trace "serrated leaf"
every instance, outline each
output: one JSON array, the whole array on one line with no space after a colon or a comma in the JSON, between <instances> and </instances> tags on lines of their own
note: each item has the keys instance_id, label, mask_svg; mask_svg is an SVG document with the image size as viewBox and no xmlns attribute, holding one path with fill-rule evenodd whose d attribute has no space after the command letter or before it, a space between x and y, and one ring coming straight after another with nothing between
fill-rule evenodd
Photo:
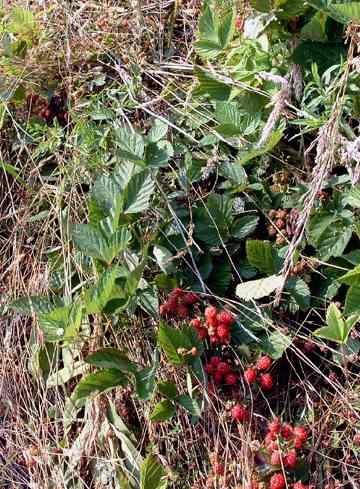
<instances>
[{"instance_id":1,"label":"serrated leaf","mask_svg":"<svg viewBox=\"0 0 360 489\"><path fill-rule=\"evenodd\" d=\"M89 364L95 366L99 368L108 369L117 369L125 373L136 373L138 369L137 365L133 362L129 360L127 356L122 352L114 348L103 348L88 356L85 361Z\"/></svg>"},{"instance_id":2,"label":"serrated leaf","mask_svg":"<svg viewBox=\"0 0 360 489\"><path fill-rule=\"evenodd\" d=\"M158 168L159 167L163 167L167 165L169 160L174 154L173 148L172 144L168 141L163 140L156 143L150 143L146 148L146 152L145 159L147 166Z\"/></svg>"},{"instance_id":3,"label":"serrated leaf","mask_svg":"<svg viewBox=\"0 0 360 489\"><path fill-rule=\"evenodd\" d=\"M107 240L100 230L89 224L78 224L74 226L72 234L72 238L76 247L83 253L87 255L109 263L111 260L111 253L109 252L109 248Z\"/></svg>"},{"instance_id":4,"label":"serrated leaf","mask_svg":"<svg viewBox=\"0 0 360 489\"><path fill-rule=\"evenodd\" d=\"M157 386L159 391L163 396L168 398L170 400L174 400L177 396L177 388L175 384L171 382L161 382L157 384Z\"/></svg>"},{"instance_id":5,"label":"serrated leaf","mask_svg":"<svg viewBox=\"0 0 360 489\"><path fill-rule=\"evenodd\" d=\"M83 405L89 397L94 397L117 386L125 386L127 383L127 379L125 375L117 369L104 369L88 375L78 383L71 397L72 401L78 406Z\"/></svg>"},{"instance_id":6,"label":"serrated leaf","mask_svg":"<svg viewBox=\"0 0 360 489\"><path fill-rule=\"evenodd\" d=\"M34 313L34 312L38 314L51 312L53 310L64 305L62 300L57 297L33 296L28 297L24 297L16 300L12 302L7 306L11 309L21 314L30 315Z\"/></svg>"},{"instance_id":7,"label":"serrated leaf","mask_svg":"<svg viewBox=\"0 0 360 489\"><path fill-rule=\"evenodd\" d=\"M317 245L318 252L321 259L325 261L329 260L330 257L340 257L343 253L351 238L352 234L352 226L346 225L343 221L339 221L334 223L330 226L322 233Z\"/></svg>"},{"instance_id":8,"label":"serrated leaf","mask_svg":"<svg viewBox=\"0 0 360 489\"><path fill-rule=\"evenodd\" d=\"M117 267L112 267L105 270L100 276L98 281L95 286L85 291L85 295L84 297L86 312L88 314L92 314L99 313L104 310L107 303L113 296L115 281L118 276L118 271Z\"/></svg>"},{"instance_id":9,"label":"serrated leaf","mask_svg":"<svg viewBox=\"0 0 360 489\"><path fill-rule=\"evenodd\" d=\"M360 313L360 285L352 285L348 290L346 295L345 302L344 314L346 315L350 315L355 313L358 314Z\"/></svg>"},{"instance_id":10,"label":"serrated leaf","mask_svg":"<svg viewBox=\"0 0 360 489\"><path fill-rule=\"evenodd\" d=\"M115 130L115 137L116 135L115 143L119 149L118 153L123 159L131 161L140 164L143 162L145 146L143 137L141 135L126 128L122 128Z\"/></svg>"},{"instance_id":11,"label":"serrated leaf","mask_svg":"<svg viewBox=\"0 0 360 489\"><path fill-rule=\"evenodd\" d=\"M290 293L295 300L300 309L304 311L310 307L310 303L311 299L309 287L305 281L300 278L290 278L286 284L286 288Z\"/></svg>"},{"instance_id":12,"label":"serrated leaf","mask_svg":"<svg viewBox=\"0 0 360 489\"><path fill-rule=\"evenodd\" d=\"M242 239L246 237L250 234L254 232L257 226L259 219L256 215L247 215L249 216L244 216L236 220L231 228L231 232L232 236L238 239Z\"/></svg>"},{"instance_id":13,"label":"serrated leaf","mask_svg":"<svg viewBox=\"0 0 360 489\"><path fill-rule=\"evenodd\" d=\"M277 267L272 246L270 242L266 241L256 240L248 240L246 243L246 253L247 259L252 266L256 267L260 271L270 275L277 272Z\"/></svg>"},{"instance_id":14,"label":"serrated leaf","mask_svg":"<svg viewBox=\"0 0 360 489\"><path fill-rule=\"evenodd\" d=\"M158 119L155 119L149 132L147 136L148 141L152 143L155 143L159 141L165 137L168 131L168 124Z\"/></svg>"},{"instance_id":15,"label":"serrated leaf","mask_svg":"<svg viewBox=\"0 0 360 489\"><path fill-rule=\"evenodd\" d=\"M184 394L177 397L177 402L187 411L193 416L198 419L201 415L201 410L199 405L196 399L191 398L189 395Z\"/></svg>"},{"instance_id":16,"label":"serrated leaf","mask_svg":"<svg viewBox=\"0 0 360 489\"><path fill-rule=\"evenodd\" d=\"M158 349L156 348L153 355L153 362L152 366L143 369L139 371L135 374L136 384L136 393L140 399L146 401L150 399L153 395L156 386L155 382L157 371L159 367L160 357Z\"/></svg>"},{"instance_id":17,"label":"serrated leaf","mask_svg":"<svg viewBox=\"0 0 360 489\"><path fill-rule=\"evenodd\" d=\"M215 78L210 73L203 70L199 68L195 68L194 72L197 77L199 82L199 87L195 90L198 95L206 94L216 100L220 100L225 101L229 99L231 92L231 87L220 81Z\"/></svg>"},{"instance_id":18,"label":"serrated leaf","mask_svg":"<svg viewBox=\"0 0 360 489\"><path fill-rule=\"evenodd\" d=\"M134 175L130 180L124 191L123 206L123 212L126 214L141 212L147 210L150 204L150 199L155 187L155 179L153 174L149 171L144 171Z\"/></svg>"},{"instance_id":19,"label":"serrated leaf","mask_svg":"<svg viewBox=\"0 0 360 489\"><path fill-rule=\"evenodd\" d=\"M141 466L140 485L140 489L165 489L167 486L167 481L165 480L166 472L162 465L161 465L153 455L148 455Z\"/></svg>"},{"instance_id":20,"label":"serrated leaf","mask_svg":"<svg viewBox=\"0 0 360 489\"><path fill-rule=\"evenodd\" d=\"M357 315L351 316L345 320L342 316L341 312L334 303L331 303L327 310L326 319L327 326L317 329L313 335L342 344L346 343L349 334L352 328L356 323L360 317Z\"/></svg>"},{"instance_id":21,"label":"serrated leaf","mask_svg":"<svg viewBox=\"0 0 360 489\"><path fill-rule=\"evenodd\" d=\"M172 418L176 411L174 406L173 403L168 400L163 400L158 403L154 408L151 414L150 415L150 420L154 422L157 421L166 421Z\"/></svg>"},{"instance_id":22,"label":"serrated leaf","mask_svg":"<svg viewBox=\"0 0 360 489\"><path fill-rule=\"evenodd\" d=\"M355 185L357 186L352 187L348 193L345 198L348 204L356 208L360 208L360 185Z\"/></svg>"},{"instance_id":23,"label":"serrated leaf","mask_svg":"<svg viewBox=\"0 0 360 489\"><path fill-rule=\"evenodd\" d=\"M228 178L234 185L245 186L248 182L248 178L245 169L238 163L227 163L221 166L221 171L222 175Z\"/></svg>"},{"instance_id":24,"label":"serrated leaf","mask_svg":"<svg viewBox=\"0 0 360 489\"><path fill-rule=\"evenodd\" d=\"M76 304L72 304L64 307L57 308L48 313L39 313L38 318L39 324L44 336L45 340L49 342L64 341L73 341L77 336L80 328L82 316L82 307Z\"/></svg>"},{"instance_id":25,"label":"serrated leaf","mask_svg":"<svg viewBox=\"0 0 360 489\"><path fill-rule=\"evenodd\" d=\"M268 296L278 288L282 287L284 284L284 278L281 276L272 275L272 276L262 279L245 282L237 285L236 290L236 295L242 299L248 301L254 299L259 299Z\"/></svg>"},{"instance_id":26,"label":"serrated leaf","mask_svg":"<svg viewBox=\"0 0 360 489\"><path fill-rule=\"evenodd\" d=\"M185 349L189 351L194 345L187 336L184 331L178 330L161 323L158 334L157 341L159 345L165 353L167 357L170 362L176 365L181 365L185 364L187 360L186 356L182 355L177 351L180 349Z\"/></svg>"},{"instance_id":27,"label":"serrated leaf","mask_svg":"<svg viewBox=\"0 0 360 489\"><path fill-rule=\"evenodd\" d=\"M171 273L175 271L176 269L174 262L170 260L173 258L173 254L165 247L160 245L154 245L153 252L154 255L159 266L164 273Z\"/></svg>"},{"instance_id":28,"label":"serrated leaf","mask_svg":"<svg viewBox=\"0 0 360 489\"><path fill-rule=\"evenodd\" d=\"M286 349L290 346L292 342L292 338L289 336L287 336L279 330L275 330L260 345L263 352L268 354L275 360L280 359L283 355Z\"/></svg>"},{"instance_id":29,"label":"serrated leaf","mask_svg":"<svg viewBox=\"0 0 360 489\"><path fill-rule=\"evenodd\" d=\"M193 45L195 49L199 54L201 56L204 58L213 58L217 56L222 52L222 48L218 40L215 41L203 39L194 42Z\"/></svg>"},{"instance_id":30,"label":"serrated leaf","mask_svg":"<svg viewBox=\"0 0 360 489\"><path fill-rule=\"evenodd\" d=\"M218 30L218 36L219 42L222 48L222 49L226 49L231 41L233 37L235 30L235 11L232 9L229 13L225 15L223 19L220 23Z\"/></svg>"},{"instance_id":31,"label":"serrated leaf","mask_svg":"<svg viewBox=\"0 0 360 489\"><path fill-rule=\"evenodd\" d=\"M338 277L337 281L341 283L344 283L350 285L360 285L360 265L357 265L354 269L348 272L344 275L340 277Z\"/></svg>"},{"instance_id":32,"label":"serrated leaf","mask_svg":"<svg viewBox=\"0 0 360 489\"><path fill-rule=\"evenodd\" d=\"M202 14L199 20L199 32L202 38L215 41L216 43L218 40L218 21L209 5L206 5Z\"/></svg>"},{"instance_id":33,"label":"serrated leaf","mask_svg":"<svg viewBox=\"0 0 360 489\"><path fill-rule=\"evenodd\" d=\"M343 17L349 22L360 23L360 2L344 2L342 3L331 3L331 10L339 14Z\"/></svg>"}]
</instances>

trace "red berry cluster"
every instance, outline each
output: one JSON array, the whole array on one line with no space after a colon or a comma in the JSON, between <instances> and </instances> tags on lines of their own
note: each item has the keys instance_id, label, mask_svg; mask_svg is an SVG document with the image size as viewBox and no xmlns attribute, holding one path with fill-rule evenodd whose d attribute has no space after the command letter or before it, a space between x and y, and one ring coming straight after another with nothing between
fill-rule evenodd
<instances>
[{"instance_id":1,"label":"red berry cluster","mask_svg":"<svg viewBox=\"0 0 360 489\"><path fill-rule=\"evenodd\" d=\"M298 458L296 450L302 447L302 446L307 440L308 434L304 427L300 426L293 427L288 424L282 424L278 418L274 418L268 425L268 431L265 437L265 446L270 455L271 463L276 466L282 466L286 469L290 470L295 468L298 462ZM277 473L270 479L270 489L281 489L285 487L286 483L283 474ZM299 482L293 485L294 489L309 489L300 482Z\"/></svg>"},{"instance_id":2,"label":"red berry cluster","mask_svg":"<svg viewBox=\"0 0 360 489\"><path fill-rule=\"evenodd\" d=\"M232 418L239 422L243 422L248 420L249 419L249 415L248 411L246 407L240 404L235 404L231 411Z\"/></svg>"},{"instance_id":3,"label":"red berry cluster","mask_svg":"<svg viewBox=\"0 0 360 489\"><path fill-rule=\"evenodd\" d=\"M182 319L186 319L189 315L189 306L193 305L200 301L199 296L195 293L191 292L187 292L180 288L176 288L169 294L168 299L165 303L160 306L160 314L164 316L176 316Z\"/></svg>"},{"instance_id":4,"label":"red berry cluster","mask_svg":"<svg viewBox=\"0 0 360 489\"><path fill-rule=\"evenodd\" d=\"M205 329L209 338L209 340L212 345L219 344L229 344L231 336L231 326L234 324L235 320L234 316L229 312L224 310L219 312L216 307L210 306L206 308L204 313L205 317L205 324L203 329ZM201 334L199 330L199 336L205 335L205 332L201 332Z\"/></svg>"},{"instance_id":5,"label":"red berry cluster","mask_svg":"<svg viewBox=\"0 0 360 489\"><path fill-rule=\"evenodd\" d=\"M248 368L244 373L244 377L246 381L250 384L254 383L258 380L261 386L265 390L271 390L273 386L273 379L270 373L261 373L258 377L258 372L263 372L269 369L272 365L272 361L270 357L266 356L261 356L256 365L256 366Z\"/></svg>"},{"instance_id":6,"label":"red berry cluster","mask_svg":"<svg viewBox=\"0 0 360 489\"><path fill-rule=\"evenodd\" d=\"M229 363L223 360L218 356L214 356L210 358L210 362L206 365L205 370L208 375L213 378L214 382L218 384L223 383L227 385L234 385L237 383L238 377L236 373L232 371L232 369Z\"/></svg>"}]
</instances>

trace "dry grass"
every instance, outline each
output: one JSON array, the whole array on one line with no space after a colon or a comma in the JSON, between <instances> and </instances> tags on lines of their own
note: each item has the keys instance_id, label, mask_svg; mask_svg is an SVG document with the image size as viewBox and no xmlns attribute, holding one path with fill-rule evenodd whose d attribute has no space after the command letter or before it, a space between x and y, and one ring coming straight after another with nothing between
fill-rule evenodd
<instances>
[{"instance_id":1,"label":"dry grass","mask_svg":"<svg viewBox=\"0 0 360 489\"><path fill-rule=\"evenodd\" d=\"M104 416L111 400L124 420L135 427L138 458L150 444L169 471L172 488L204 488L209 474L209 457L215 452L227 466L228 487L240 487L251 480L254 469L254 455L264 436L264 423L282 407L284 419L293 421L294 412L300 419L305 411L312 414L303 421L310 424L313 447L306 451L306 460L315 468L313 480L316 488L345 488L332 474L342 474L347 488L358 489L360 484L358 468L360 453L353 443L360 421L360 396L357 374L350 373L344 363L340 379L333 375L333 365L322 344L317 345L314 353L303 350L307 337L301 338L288 349L287 356L274 370L281 376L281 369L289 369L290 385L281 382L267 399L260 392L251 398L252 423L244 427L229 422L230 396L212 396L201 422L192 426L188 416L180 410L174 425L150 423L147 417L153 405L145 405L133 400L128 391L123 390L98 398L75 424L67 423L65 419L67 388L48 387L36 373L36 358L42 339L35 322L15 315L9 320L0 320L0 487L55 489L119 487L107 485L101 475L124 469L124 461L130 454L120 449L121 441ZM145 82L134 98L135 108L130 114L135 125L144 126L146 119L153 114L188 113L187 103L176 99L178 90L184 91L191 87L191 43L196 25L197 4L193 2L147 2L131 5L120 2L34 2L31 6L39 22L39 45L35 46L28 65L19 68L9 79L11 84L43 89L43 79L54 79L68 92L71 109L81 122L81 98L96 74L104 74L120 87L131 79L131 61L135 61L141 68ZM81 185L83 176L94 176L82 163L69 127L65 145L54 150L52 157L59 169L55 180L45 180L40 171L47 161L40 158L34 160L32 150L23 143L22 128L15 124L2 135L0 159L21 169L20 176L27 185L17 181L7 172L0 172L0 268L1 302L24 295L41 295L49 289L49 268L45 253L50 249L61 249L67 293L71 290L70 272L75 260L63 234L69 223L86 219L85 196ZM154 326L146 319L133 318L123 333L110 324L101 326L111 332L102 338L102 331L92 331L90 349L107 342L127 347L134 360L146 366L150 363L152 345L149 332ZM163 380L174 379L182 392L186 392L186 380L182 373L169 369L163 362L161 372ZM31 222L31 217L42 211L44 202L49 213L40 222ZM275 327L285 336L289 336L289 327L278 317ZM241 304L228 302L245 319L250 312ZM236 395L240 400L249 395L248 386L242 384ZM232 351L234 361L242 368L241 359ZM5 5L24 5L24 0L19 0ZM191 117L197 118L197 108L192 108ZM181 49L176 36L181 29ZM17 152L11 147L14 142L20 144ZM63 214L64 201L70 212ZM335 134L323 132L327 140ZM142 13L150 13L145 18L137 8L140 4ZM174 97L170 103L165 91ZM193 262L181 256L192 268ZM173 50L169 57L166 50L169 46ZM193 239L189 228L186 239ZM300 329L302 324L295 324L292 329ZM220 488L220 480L215 480L215 487ZM174 29L174 20L182 27ZM296 248L298 233L293 240Z\"/></svg>"}]
</instances>

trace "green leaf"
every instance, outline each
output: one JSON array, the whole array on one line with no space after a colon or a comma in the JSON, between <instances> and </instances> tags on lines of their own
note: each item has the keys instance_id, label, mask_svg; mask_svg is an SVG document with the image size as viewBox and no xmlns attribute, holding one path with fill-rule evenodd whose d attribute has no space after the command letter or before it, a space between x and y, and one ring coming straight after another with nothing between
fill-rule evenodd
<instances>
[{"instance_id":1,"label":"green leaf","mask_svg":"<svg viewBox=\"0 0 360 489\"><path fill-rule=\"evenodd\" d=\"M91 395L92 398L101 393L118 386L125 386L127 383L127 377L117 369L113 369L105 369L88 375L79 382L74 391L71 397L72 401L78 406L82 406Z\"/></svg>"},{"instance_id":2,"label":"green leaf","mask_svg":"<svg viewBox=\"0 0 360 489\"><path fill-rule=\"evenodd\" d=\"M338 282L343 283L350 285L360 285L360 265L357 265L354 269L348 272L344 275L340 277L337 278Z\"/></svg>"},{"instance_id":3,"label":"green leaf","mask_svg":"<svg viewBox=\"0 0 360 489\"><path fill-rule=\"evenodd\" d=\"M313 41L326 42L328 39L326 32L326 27L327 15L322 12L317 12L305 26L301 30L301 38Z\"/></svg>"},{"instance_id":4,"label":"green leaf","mask_svg":"<svg viewBox=\"0 0 360 489\"><path fill-rule=\"evenodd\" d=\"M226 177L230 180L232 184L242 186L246 186L248 182L248 178L245 169L238 163L226 163L221 166L221 171L222 175Z\"/></svg>"},{"instance_id":5,"label":"green leaf","mask_svg":"<svg viewBox=\"0 0 360 489\"><path fill-rule=\"evenodd\" d=\"M250 234L254 232L257 226L259 219L256 215L247 215L249 216L244 216L236 220L231 228L231 232L232 236L238 239L242 239L246 237Z\"/></svg>"},{"instance_id":6,"label":"green leaf","mask_svg":"<svg viewBox=\"0 0 360 489\"><path fill-rule=\"evenodd\" d=\"M314 332L314 335L320 337L342 344L346 343L348 336L352 328L356 323L360 317L357 315L351 316L345 320L342 316L341 312L334 303L331 303L327 310L326 320L327 324L326 326L318 329Z\"/></svg>"},{"instance_id":7,"label":"green leaf","mask_svg":"<svg viewBox=\"0 0 360 489\"><path fill-rule=\"evenodd\" d=\"M126 214L142 212L142 211L147 210L150 204L150 199L155 187L155 178L151 171L142 171L142 172L135 174L130 180L124 191L124 197L123 212Z\"/></svg>"},{"instance_id":8,"label":"green leaf","mask_svg":"<svg viewBox=\"0 0 360 489\"><path fill-rule=\"evenodd\" d=\"M322 233L317 245L318 252L320 257L323 261L327 261L331 257L340 257L343 253L351 238L352 234L352 227L342 221L337 221L330 226Z\"/></svg>"},{"instance_id":9,"label":"green leaf","mask_svg":"<svg viewBox=\"0 0 360 489\"><path fill-rule=\"evenodd\" d=\"M207 200L204 207L194 210L195 224L195 234L198 239L212 246L222 245L222 241L226 242L229 237L229 224L231 223L232 215L232 201L228 196L213 194Z\"/></svg>"},{"instance_id":10,"label":"green leaf","mask_svg":"<svg viewBox=\"0 0 360 489\"><path fill-rule=\"evenodd\" d=\"M252 265L262 272L270 275L278 272L271 243L267 241L255 240L248 240L246 243L246 255L249 262Z\"/></svg>"},{"instance_id":11,"label":"green leaf","mask_svg":"<svg viewBox=\"0 0 360 489\"><path fill-rule=\"evenodd\" d=\"M194 42L193 45L195 49L199 54L201 56L204 58L213 58L217 56L222 52L222 48L218 40L216 41L209 40L203 39L205 40L199 40Z\"/></svg>"},{"instance_id":12,"label":"green leaf","mask_svg":"<svg viewBox=\"0 0 360 489\"><path fill-rule=\"evenodd\" d=\"M275 330L260 345L263 352L269 354L275 361L281 358L287 348L291 345L292 341L291 337L286 335L279 330Z\"/></svg>"},{"instance_id":13,"label":"green leaf","mask_svg":"<svg viewBox=\"0 0 360 489\"><path fill-rule=\"evenodd\" d=\"M282 287L284 284L284 278L281 276L273 275L263 279L254 280L242 283L237 285L236 290L236 295L242 299L248 301L252 299L259 299L268 296L278 288Z\"/></svg>"},{"instance_id":14,"label":"green leaf","mask_svg":"<svg viewBox=\"0 0 360 489\"><path fill-rule=\"evenodd\" d=\"M345 304L344 314L346 315L350 315L355 313L358 314L360 313L360 285L352 285L348 290L346 295Z\"/></svg>"},{"instance_id":15,"label":"green leaf","mask_svg":"<svg viewBox=\"0 0 360 489\"><path fill-rule=\"evenodd\" d=\"M108 369L117 369L125 373L136 373L138 369L136 364L129 360L127 356L122 352L114 348L103 348L90 355L86 359L86 363L95 366L99 368Z\"/></svg>"},{"instance_id":16,"label":"green leaf","mask_svg":"<svg viewBox=\"0 0 360 489\"><path fill-rule=\"evenodd\" d=\"M168 130L168 124L156 118L147 136L148 141L152 143L155 143L166 137L167 132Z\"/></svg>"},{"instance_id":17,"label":"green leaf","mask_svg":"<svg viewBox=\"0 0 360 489\"><path fill-rule=\"evenodd\" d=\"M218 42L218 20L214 15L213 11L209 5L206 5L202 14L199 20L199 32L202 38L216 42Z\"/></svg>"},{"instance_id":18,"label":"green leaf","mask_svg":"<svg viewBox=\"0 0 360 489\"><path fill-rule=\"evenodd\" d=\"M342 3L336 3L331 4L331 10L334 11L344 17L349 22L359 23L360 21L360 3L358 2L344 2Z\"/></svg>"},{"instance_id":19,"label":"green leaf","mask_svg":"<svg viewBox=\"0 0 360 489\"><path fill-rule=\"evenodd\" d=\"M81 252L87 255L98 259L106 262L110 262L109 258L110 256L108 244L107 240L99 230L93 226L89 224L78 224L74 226L72 236L75 246L77 246Z\"/></svg>"},{"instance_id":20,"label":"green leaf","mask_svg":"<svg viewBox=\"0 0 360 489\"><path fill-rule=\"evenodd\" d=\"M200 85L196 90L196 95L208 94L212 99L226 101L229 99L231 92L231 87L222 82L217 80L214 76L207 72L199 68L195 68L194 72L198 79Z\"/></svg>"},{"instance_id":21,"label":"green leaf","mask_svg":"<svg viewBox=\"0 0 360 489\"><path fill-rule=\"evenodd\" d=\"M38 314L51 312L53 310L64 305L62 300L57 297L35 296L28 297L24 297L16 300L10 303L8 307L13 310L21 314L26 315L30 315L34 313L34 312Z\"/></svg>"},{"instance_id":22,"label":"green leaf","mask_svg":"<svg viewBox=\"0 0 360 489\"><path fill-rule=\"evenodd\" d=\"M348 204L356 208L360 208L360 185L358 184L350 189L350 190L345 198Z\"/></svg>"},{"instance_id":23,"label":"green leaf","mask_svg":"<svg viewBox=\"0 0 360 489\"><path fill-rule=\"evenodd\" d=\"M234 35L235 29L235 11L232 9L226 16L225 14L223 21L219 24L218 34L219 42L222 48L223 49L227 48L232 39Z\"/></svg>"},{"instance_id":24,"label":"green leaf","mask_svg":"<svg viewBox=\"0 0 360 489\"><path fill-rule=\"evenodd\" d=\"M346 57L346 49L342 43L328 43L308 41L302 41L295 49L292 56L293 63L310 68L313 63L316 63L321 74L333 65L340 64L342 59Z\"/></svg>"},{"instance_id":25,"label":"green leaf","mask_svg":"<svg viewBox=\"0 0 360 489\"><path fill-rule=\"evenodd\" d=\"M175 264L174 263L171 259L173 258L173 254L165 247L160 245L154 245L153 252L154 255L159 266L164 273L171 273L175 272L176 268Z\"/></svg>"},{"instance_id":26,"label":"green leaf","mask_svg":"<svg viewBox=\"0 0 360 489\"><path fill-rule=\"evenodd\" d=\"M148 455L141 466L140 485L140 489L165 489L167 486L167 481L163 479L166 477L166 471L153 455Z\"/></svg>"},{"instance_id":27,"label":"green leaf","mask_svg":"<svg viewBox=\"0 0 360 489\"><path fill-rule=\"evenodd\" d=\"M114 131L116 137L115 142L119 150L118 152L119 156L127 160L140 164L143 162L145 146L143 138L141 135L126 128L121 128Z\"/></svg>"},{"instance_id":28,"label":"green leaf","mask_svg":"<svg viewBox=\"0 0 360 489\"><path fill-rule=\"evenodd\" d=\"M157 371L159 367L160 356L157 348L155 348L153 356L153 362L152 366L143 369L139 371L135 374L136 384L136 392L138 396L141 400L147 401L152 397L155 390L155 382Z\"/></svg>"},{"instance_id":29,"label":"green leaf","mask_svg":"<svg viewBox=\"0 0 360 489\"><path fill-rule=\"evenodd\" d=\"M177 397L177 402L187 411L193 416L198 419L201 415L201 410L199 405L196 399L191 398L189 395L184 394Z\"/></svg>"},{"instance_id":30,"label":"green leaf","mask_svg":"<svg viewBox=\"0 0 360 489\"><path fill-rule=\"evenodd\" d=\"M159 392L165 397L173 401L177 396L177 388L175 384L171 382L161 382L157 384L157 385Z\"/></svg>"},{"instance_id":31,"label":"green leaf","mask_svg":"<svg viewBox=\"0 0 360 489\"><path fill-rule=\"evenodd\" d=\"M45 340L49 342L53 342L65 340L68 341L74 340L77 336L80 328L82 316L82 310L81 306L74 304L57 308L48 313L39 313L38 316L39 324L44 335Z\"/></svg>"},{"instance_id":32,"label":"green leaf","mask_svg":"<svg viewBox=\"0 0 360 489\"><path fill-rule=\"evenodd\" d=\"M153 167L157 168L159 167L163 167L167 165L169 160L174 154L173 146L170 142L162 140L156 143L150 143L146 148L146 153L145 160L147 165Z\"/></svg>"},{"instance_id":33,"label":"green leaf","mask_svg":"<svg viewBox=\"0 0 360 489\"><path fill-rule=\"evenodd\" d=\"M176 411L174 406L173 403L168 400L163 400L158 403L154 408L154 409L150 415L150 420L153 421L165 421L171 419L175 412Z\"/></svg>"},{"instance_id":34,"label":"green leaf","mask_svg":"<svg viewBox=\"0 0 360 489\"><path fill-rule=\"evenodd\" d=\"M157 341L160 347L162 348L170 362L176 365L182 365L187 362L187 358L183 355L178 352L179 349L185 349L188 351L194 346L187 335L182 331L172 328L168 326L161 322L158 334Z\"/></svg>"},{"instance_id":35,"label":"green leaf","mask_svg":"<svg viewBox=\"0 0 360 489\"><path fill-rule=\"evenodd\" d=\"M290 278L287 282L286 287L286 291L287 289L295 300L300 309L304 311L310 307L310 303L311 299L309 286L300 278Z\"/></svg>"},{"instance_id":36,"label":"green leaf","mask_svg":"<svg viewBox=\"0 0 360 489\"><path fill-rule=\"evenodd\" d=\"M97 283L95 286L85 291L84 299L87 314L92 314L99 313L104 310L106 305L113 297L113 292L115 284L115 281L118 276L118 268L114 266L108 269L107 269L101 274Z\"/></svg>"}]
</instances>

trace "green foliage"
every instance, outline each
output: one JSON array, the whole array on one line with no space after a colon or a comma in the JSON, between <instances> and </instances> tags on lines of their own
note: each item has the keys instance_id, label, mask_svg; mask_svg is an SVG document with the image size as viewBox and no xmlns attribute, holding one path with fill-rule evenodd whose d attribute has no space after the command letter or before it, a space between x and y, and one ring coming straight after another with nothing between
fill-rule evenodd
<instances>
[{"instance_id":1,"label":"green foliage","mask_svg":"<svg viewBox=\"0 0 360 489\"><path fill-rule=\"evenodd\" d=\"M199 20L199 40L193 44L199 55L207 59L215 57L223 52L229 45L233 37L235 29L235 14L234 10L224 14L221 19L217 16L210 5L206 5Z\"/></svg>"},{"instance_id":2,"label":"green foliage","mask_svg":"<svg viewBox=\"0 0 360 489\"><path fill-rule=\"evenodd\" d=\"M76 406L83 406L89 397L93 398L99 394L107 391L115 387L127 385L127 378L120 370L112 368L107 368L88 375L81 380L77 385L71 397Z\"/></svg>"},{"instance_id":3,"label":"green foliage","mask_svg":"<svg viewBox=\"0 0 360 489\"><path fill-rule=\"evenodd\" d=\"M359 320L359 315L353 315L347 318L348 319L343 318L341 311L337 307L334 303L331 303L327 310L326 319L327 325L316 330L314 333L316 336L342 344L346 343L351 330Z\"/></svg>"},{"instance_id":4,"label":"green foliage","mask_svg":"<svg viewBox=\"0 0 360 489\"><path fill-rule=\"evenodd\" d=\"M167 481L165 480L166 472L162 465L158 461L154 456L150 454L146 458L141 466L140 483L140 489L165 489L167 486Z\"/></svg>"}]
</instances>

